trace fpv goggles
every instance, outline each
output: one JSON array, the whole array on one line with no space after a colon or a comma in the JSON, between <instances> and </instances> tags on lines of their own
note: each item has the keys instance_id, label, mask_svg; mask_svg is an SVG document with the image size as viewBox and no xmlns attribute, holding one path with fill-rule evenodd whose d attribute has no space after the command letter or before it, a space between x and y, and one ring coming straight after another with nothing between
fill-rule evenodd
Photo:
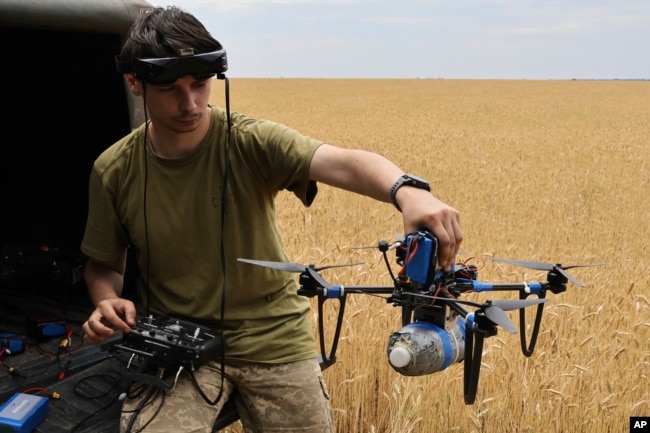
<instances>
[{"instance_id":1,"label":"fpv goggles","mask_svg":"<svg viewBox=\"0 0 650 433\"><path fill-rule=\"evenodd\" d=\"M194 55L192 50L188 50L189 54L177 57L155 58L144 58L136 59L133 63L124 61L117 56L116 59L116 66L119 73L133 73L135 77L147 83L160 85L174 83L177 79L187 75L191 75L199 80L206 79L215 75L220 79L226 78L224 74L227 69L227 60L225 48L215 51Z\"/></svg>"}]
</instances>

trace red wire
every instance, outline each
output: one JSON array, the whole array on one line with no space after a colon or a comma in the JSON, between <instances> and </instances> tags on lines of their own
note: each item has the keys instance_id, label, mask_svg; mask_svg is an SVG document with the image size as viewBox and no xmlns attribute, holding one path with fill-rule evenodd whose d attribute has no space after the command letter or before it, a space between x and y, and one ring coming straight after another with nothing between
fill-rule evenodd
<instances>
[{"instance_id":1,"label":"red wire","mask_svg":"<svg viewBox=\"0 0 650 433\"><path fill-rule=\"evenodd\" d=\"M29 388L22 391L22 393L29 394L35 393L37 392L41 392L45 394L49 395L50 393L47 389L39 387L31 387L33 388Z\"/></svg>"}]
</instances>

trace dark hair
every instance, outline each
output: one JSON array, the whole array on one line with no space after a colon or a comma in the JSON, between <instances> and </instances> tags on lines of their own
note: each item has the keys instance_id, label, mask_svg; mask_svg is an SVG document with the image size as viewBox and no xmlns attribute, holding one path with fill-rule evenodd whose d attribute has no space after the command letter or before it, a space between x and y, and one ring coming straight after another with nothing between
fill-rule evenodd
<instances>
[{"instance_id":1,"label":"dark hair","mask_svg":"<svg viewBox=\"0 0 650 433\"><path fill-rule=\"evenodd\" d=\"M131 26L128 36L120 55L121 59L130 63L141 58L152 58L177 57L190 50L195 54L200 54L222 49L221 44L213 38L203 24L191 14L173 5L165 8L159 7L148 9L144 9Z\"/></svg>"}]
</instances>

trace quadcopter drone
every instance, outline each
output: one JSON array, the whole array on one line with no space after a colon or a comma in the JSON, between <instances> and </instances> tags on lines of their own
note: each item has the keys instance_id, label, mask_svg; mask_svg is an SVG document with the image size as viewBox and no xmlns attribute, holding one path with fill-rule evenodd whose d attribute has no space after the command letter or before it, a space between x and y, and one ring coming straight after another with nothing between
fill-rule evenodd
<instances>
[{"instance_id":1,"label":"quadcopter drone","mask_svg":"<svg viewBox=\"0 0 650 433\"><path fill-rule=\"evenodd\" d=\"M505 311L519 310L520 329L526 329L525 307L537 305L536 314L529 341L524 332L520 333L521 349L525 357L530 357L535 348L547 292L558 294L566 291L568 281L582 288L584 285L565 271L577 267L600 266L604 263L568 266L494 258L490 260L547 272L547 282L501 283L479 282L477 266L465 263L456 263L447 273L438 266L438 240L431 232L422 229L392 243L380 241L377 246L382 255L393 283L391 287L348 287L330 284L318 273L325 269L350 265L317 266L239 258L243 262L300 274L298 294L309 297L317 297L319 337L322 364L325 368L334 363L342 326L347 294L366 294L384 297L388 303L401 308L402 328L390 334L387 349L388 361L394 370L405 376L421 376L441 371L455 363L464 362L464 399L466 404L474 404L478 384L484 339L497 334L497 328L501 327L511 333L518 333ZM323 314L323 304L330 299L338 299L340 305L331 347L326 350ZM518 300L488 300L482 303L458 299L464 292L517 291L520 295ZM392 271L387 252L394 250L400 269L396 276ZM474 307L472 312L465 307Z\"/></svg>"}]
</instances>

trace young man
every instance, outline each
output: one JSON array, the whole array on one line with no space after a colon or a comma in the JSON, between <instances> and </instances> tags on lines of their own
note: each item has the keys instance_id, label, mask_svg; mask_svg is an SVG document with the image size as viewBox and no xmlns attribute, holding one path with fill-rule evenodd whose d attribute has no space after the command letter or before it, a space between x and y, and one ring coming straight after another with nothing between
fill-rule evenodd
<instances>
[{"instance_id":1,"label":"young man","mask_svg":"<svg viewBox=\"0 0 650 433\"><path fill-rule=\"evenodd\" d=\"M316 356L308 299L296 294L295 275L238 261L238 257L271 261L287 261L274 219L274 200L279 190L290 190L308 207L314 199L317 181L394 204L402 212L405 234L426 227L439 238L441 266L450 269L463 237L458 212L431 195L427 182L415 177L404 177L404 171L380 155L362 150L346 150L306 137L280 124L252 119L208 104L213 75L222 78L227 66L224 50L195 17L176 8L152 8L137 19L117 61L132 94L143 97L148 122L103 152L94 165L90 181L90 206L82 250L88 257L85 278L95 309L83 326L87 343L101 343L119 330L128 334L137 319L135 303L121 297L128 247L134 250L142 280L142 304L148 314L177 317L223 329L226 343L225 360L216 359L193 371L196 382L181 374L173 390L156 401L147 401L146 395L126 395L121 430L154 432L209 431L229 394L237 388L237 405L245 429L251 432L331 432L335 430L328 396ZM216 397L222 389L223 393L217 404L210 404L203 396ZM225 370L222 382L222 360Z\"/></svg>"}]
</instances>

